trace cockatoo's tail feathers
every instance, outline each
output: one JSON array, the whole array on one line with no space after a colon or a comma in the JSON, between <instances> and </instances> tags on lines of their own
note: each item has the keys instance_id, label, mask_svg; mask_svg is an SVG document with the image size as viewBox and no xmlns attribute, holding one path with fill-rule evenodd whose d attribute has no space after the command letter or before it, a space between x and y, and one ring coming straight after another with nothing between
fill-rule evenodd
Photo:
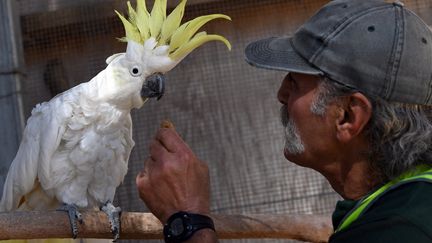
<instances>
[{"instance_id":1,"label":"cockatoo's tail feathers","mask_svg":"<svg viewBox=\"0 0 432 243\"><path fill-rule=\"evenodd\" d=\"M137 0L137 7L135 11L129 2L127 2L129 18L127 19L116 11L122 22L125 28L126 36L118 40L123 41L132 41L143 44L149 39L153 37L157 42L157 46L169 45L169 57L175 60L182 58L201 45L209 41L215 40L224 42L227 47L231 49L229 41L223 37L218 35L207 35L205 32L195 35L198 30L206 23L214 19L221 18L231 20L231 17L221 14L215 14L198 17L181 25L180 24L184 14L184 11L187 0L181 0L180 4L173 10L169 16L166 16L167 0L155 0L151 13L147 12L145 0Z\"/></svg>"}]
</instances>

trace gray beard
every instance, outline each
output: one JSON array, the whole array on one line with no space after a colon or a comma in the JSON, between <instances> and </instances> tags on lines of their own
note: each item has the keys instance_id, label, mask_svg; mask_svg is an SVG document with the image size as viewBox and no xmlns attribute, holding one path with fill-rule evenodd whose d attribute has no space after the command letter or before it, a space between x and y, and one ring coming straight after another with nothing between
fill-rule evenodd
<instances>
[{"instance_id":1,"label":"gray beard","mask_svg":"<svg viewBox=\"0 0 432 243\"><path fill-rule=\"evenodd\" d=\"M298 132L298 130L294 122L289 116L286 105L283 105L280 110L281 121L283 126L284 126L285 136L285 144L284 151L285 151L293 155L297 155L303 153L305 149L302 141Z\"/></svg>"}]
</instances>

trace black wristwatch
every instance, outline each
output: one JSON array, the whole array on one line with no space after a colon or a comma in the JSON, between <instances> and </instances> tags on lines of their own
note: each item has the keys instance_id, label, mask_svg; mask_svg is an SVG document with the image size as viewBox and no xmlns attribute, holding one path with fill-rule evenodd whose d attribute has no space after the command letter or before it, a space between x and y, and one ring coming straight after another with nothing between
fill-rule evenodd
<instances>
[{"instance_id":1,"label":"black wristwatch","mask_svg":"<svg viewBox=\"0 0 432 243\"><path fill-rule=\"evenodd\" d=\"M196 214L180 211L170 216L170 217L165 225L163 230L164 238L166 243L177 243L185 241L191 237L195 232L201 229L208 228L215 230L213 221L210 217L200 214Z\"/></svg>"}]
</instances>

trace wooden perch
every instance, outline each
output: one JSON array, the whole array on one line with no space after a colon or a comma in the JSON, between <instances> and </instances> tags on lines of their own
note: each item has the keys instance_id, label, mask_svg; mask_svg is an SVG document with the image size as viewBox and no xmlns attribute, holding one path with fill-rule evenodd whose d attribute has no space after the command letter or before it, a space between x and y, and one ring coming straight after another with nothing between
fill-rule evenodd
<instances>
[{"instance_id":1,"label":"wooden perch","mask_svg":"<svg viewBox=\"0 0 432 243\"><path fill-rule=\"evenodd\" d=\"M327 242L332 230L330 218L326 216L306 215L286 215L282 214L274 215L255 214L239 215L228 215L214 214L210 216L213 218L219 239L264 238L293 239L311 242ZM71 230L68 218L66 213L54 211L44 212L32 211L30 212L22 212L0 213L0 240L17 239L36 239L59 238L71 238ZM162 224L150 213L143 213L123 212L121 218L121 227L120 239L162 239ZM107 217L104 213L93 211L82 211L84 223L79 226L78 238L112 238Z\"/></svg>"}]
</instances>

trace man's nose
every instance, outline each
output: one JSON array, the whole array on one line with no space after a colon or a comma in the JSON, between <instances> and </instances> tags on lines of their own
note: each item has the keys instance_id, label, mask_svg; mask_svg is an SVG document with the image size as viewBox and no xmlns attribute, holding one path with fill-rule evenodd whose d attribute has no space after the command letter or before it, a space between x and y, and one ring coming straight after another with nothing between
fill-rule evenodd
<instances>
[{"instance_id":1,"label":"man's nose","mask_svg":"<svg viewBox=\"0 0 432 243\"><path fill-rule=\"evenodd\" d=\"M284 102L281 88L279 88L277 95L277 99L278 99L280 103L285 104L285 102Z\"/></svg>"},{"instance_id":2,"label":"man's nose","mask_svg":"<svg viewBox=\"0 0 432 243\"><path fill-rule=\"evenodd\" d=\"M289 97L290 93L289 89L287 85L283 85L287 82L282 82L282 83L278 91L277 96L278 99L280 103L285 104L286 104Z\"/></svg>"}]
</instances>

